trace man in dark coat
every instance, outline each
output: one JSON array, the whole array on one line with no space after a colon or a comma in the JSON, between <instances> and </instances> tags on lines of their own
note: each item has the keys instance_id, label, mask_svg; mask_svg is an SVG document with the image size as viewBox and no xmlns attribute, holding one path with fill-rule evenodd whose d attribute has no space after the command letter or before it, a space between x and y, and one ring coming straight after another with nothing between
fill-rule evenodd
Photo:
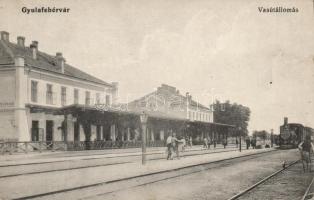
<instances>
[{"instance_id":1,"label":"man in dark coat","mask_svg":"<svg viewBox=\"0 0 314 200\"><path fill-rule=\"evenodd\" d=\"M248 137L246 137L246 149L249 149L250 145L250 138Z\"/></svg>"}]
</instances>

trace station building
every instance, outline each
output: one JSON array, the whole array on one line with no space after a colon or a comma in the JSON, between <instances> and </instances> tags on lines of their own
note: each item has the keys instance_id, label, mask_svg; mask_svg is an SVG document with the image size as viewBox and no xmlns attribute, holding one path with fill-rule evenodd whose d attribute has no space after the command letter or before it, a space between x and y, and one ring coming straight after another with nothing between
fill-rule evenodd
<instances>
[{"instance_id":1,"label":"station building","mask_svg":"<svg viewBox=\"0 0 314 200\"><path fill-rule=\"evenodd\" d=\"M191 95L187 92L185 96L179 93L181 92L175 88L177 87L170 86L163 83L157 90L150 93L138 99L128 103L128 109L138 111L146 111L164 113L167 115L178 118L185 119L192 121L209 122L213 122L213 111L209 108L193 100Z\"/></svg>"},{"instance_id":2,"label":"station building","mask_svg":"<svg viewBox=\"0 0 314 200\"><path fill-rule=\"evenodd\" d=\"M153 116L157 116L157 118L166 118L179 120L178 121L176 126L169 126L165 128L163 123L158 122L158 120L152 121L148 127L148 138L151 140L164 140L169 134L175 133L179 137L192 137L195 142L202 143L204 136L212 140L221 141L222 139L227 137L233 127L225 124L214 123L213 110L192 99L192 95L188 92L183 95L173 86L163 84L152 92L144 96L129 103L127 107L130 111L139 112L146 112Z\"/></svg>"},{"instance_id":3,"label":"station building","mask_svg":"<svg viewBox=\"0 0 314 200\"><path fill-rule=\"evenodd\" d=\"M21 36L17 37L16 43L10 42L9 33L2 30L0 44L0 139L6 141L57 141L69 139L73 140L73 135L70 139L62 130L64 119L64 115L55 115L55 111L65 106L78 104L83 105L93 105L98 103L105 104L114 104L117 97L118 87L118 83L107 83L78 69L66 63L67 62L60 51L53 56L40 51L39 44L37 41L33 41L28 47L25 43L25 38ZM84 139L84 134L80 137ZM91 130L95 131L95 127Z\"/></svg>"},{"instance_id":4,"label":"station building","mask_svg":"<svg viewBox=\"0 0 314 200\"><path fill-rule=\"evenodd\" d=\"M213 110L193 100L189 93L183 95L174 87L163 84L155 91L138 99L126 104L121 104L117 101L118 93L118 82L108 83L84 72L68 64L60 51L54 55L49 55L41 51L37 41L33 41L29 46L25 46L25 38L21 36L17 37L16 43L10 42L9 33L2 30L0 44L0 141L43 141L50 147L59 141L68 149L78 150L129 147L139 147L141 143L142 124L139 117L145 112L148 116L146 133L148 146L164 146L166 137L174 132L180 137L193 137L193 141L201 142L203 137L210 137L219 140L228 136L229 132L235 127L231 125L214 123Z\"/></svg>"}]
</instances>

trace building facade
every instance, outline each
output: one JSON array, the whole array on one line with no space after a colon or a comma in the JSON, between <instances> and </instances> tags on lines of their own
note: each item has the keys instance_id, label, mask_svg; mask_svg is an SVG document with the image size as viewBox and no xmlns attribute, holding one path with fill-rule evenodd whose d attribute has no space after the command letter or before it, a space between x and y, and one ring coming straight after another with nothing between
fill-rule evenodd
<instances>
[{"instance_id":1,"label":"building facade","mask_svg":"<svg viewBox=\"0 0 314 200\"><path fill-rule=\"evenodd\" d=\"M165 115L182 119L186 119L190 121L210 122L213 123L213 111L209 108L193 100L191 95L187 92L185 96L180 93L175 87L164 84L162 84L157 90L129 103L128 104L128 109L134 111L147 111L166 114Z\"/></svg>"},{"instance_id":2,"label":"building facade","mask_svg":"<svg viewBox=\"0 0 314 200\"><path fill-rule=\"evenodd\" d=\"M15 44L10 41L8 32L2 31L0 43L0 140L11 141L61 141L66 139L62 129L64 119L64 115L55 115L55 110L72 105L84 105L91 106L97 104L113 105L117 102L118 82L107 83L76 68L66 63L65 59L60 52L53 56L40 51L38 42L34 41L28 46L25 45L25 38L20 36ZM68 127L74 126L75 121L72 121ZM96 132L96 127L92 127L92 131ZM80 139L84 141L84 133Z\"/></svg>"}]
</instances>

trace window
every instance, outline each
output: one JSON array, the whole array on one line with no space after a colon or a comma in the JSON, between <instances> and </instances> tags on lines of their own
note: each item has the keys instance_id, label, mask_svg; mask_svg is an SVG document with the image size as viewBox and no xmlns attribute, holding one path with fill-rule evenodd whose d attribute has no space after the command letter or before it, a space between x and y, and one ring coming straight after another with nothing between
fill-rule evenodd
<instances>
[{"instance_id":1,"label":"window","mask_svg":"<svg viewBox=\"0 0 314 200\"><path fill-rule=\"evenodd\" d=\"M38 82L36 81L31 81L31 101L33 102L37 102L38 100Z\"/></svg>"},{"instance_id":2,"label":"window","mask_svg":"<svg viewBox=\"0 0 314 200\"><path fill-rule=\"evenodd\" d=\"M51 84L47 84L46 97L46 103L49 104L53 104L53 98L52 85Z\"/></svg>"},{"instance_id":3,"label":"window","mask_svg":"<svg viewBox=\"0 0 314 200\"><path fill-rule=\"evenodd\" d=\"M86 105L90 105L90 93L91 92L87 91L85 93L85 103Z\"/></svg>"},{"instance_id":4,"label":"window","mask_svg":"<svg viewBox=\"0 0 314 200\"><path fill-rule=\"evenodd\" d=\"M61 105L64 106L66 105L66 87L61 87Z\"/></svg>"},{"instance_id":5,"label":"window","mask_svg":"<svg viewBox=\"0 0 314 200\"><path fill-rule=\"evenodd\" d=\"M74 89L74 104L79 104L79 90L78 89Z\"/></svg>"},{"instance_id":6,"label":"window","mask_svg":"<svg viewBox=\"0 0 314 200\"><path fill-rule=\"evenodd\" d=\"M110 95L106 95L106 105L110 105Z\"/></svg>"},{"instance_id":7,"label":"window","mask_svg":"<svg viewBox=\"0 0 314 200\"><path fill-rule=\"evenodd\" d=\"M100 104L100 93L96 93L96 104Z\"/></svg>"}]
</instances>

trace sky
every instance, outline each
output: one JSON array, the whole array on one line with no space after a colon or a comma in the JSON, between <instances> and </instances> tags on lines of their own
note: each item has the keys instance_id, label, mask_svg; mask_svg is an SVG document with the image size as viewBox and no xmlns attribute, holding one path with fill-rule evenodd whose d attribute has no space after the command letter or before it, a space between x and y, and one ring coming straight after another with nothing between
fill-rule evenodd
<instances>
[{"instance_id":1,"label":"sky","mask_svg":"<svg viewBox=\"0 0 314 200\"><path fill-rule=\"evenodd\" d=\"M248 130L267 130L274 129L275 134L283 122L283 117L288 117L290 122L301 123L314 128L314 8L312 0L236 0L83 0L0 0L0 30L10 31L10 40L16 43L16 37L20 35L26 37L26 44L30 44L33 39L39 41L39 49L53 55L57 52L62 52L66 62L108 82L119 82L119 101L125 102L138 98L154 90L163 83L176 87L183 94L189 92L194 99L205 105L209 105L215 99L222 101L228 100L251 108L251 117ZM70 7L70 13L37 13L27 14L20 12L23 6L28 8L41 7ZM298 7L299 13L260 13L257 7L277 7Z\"/></svg>"}]
</instances>

